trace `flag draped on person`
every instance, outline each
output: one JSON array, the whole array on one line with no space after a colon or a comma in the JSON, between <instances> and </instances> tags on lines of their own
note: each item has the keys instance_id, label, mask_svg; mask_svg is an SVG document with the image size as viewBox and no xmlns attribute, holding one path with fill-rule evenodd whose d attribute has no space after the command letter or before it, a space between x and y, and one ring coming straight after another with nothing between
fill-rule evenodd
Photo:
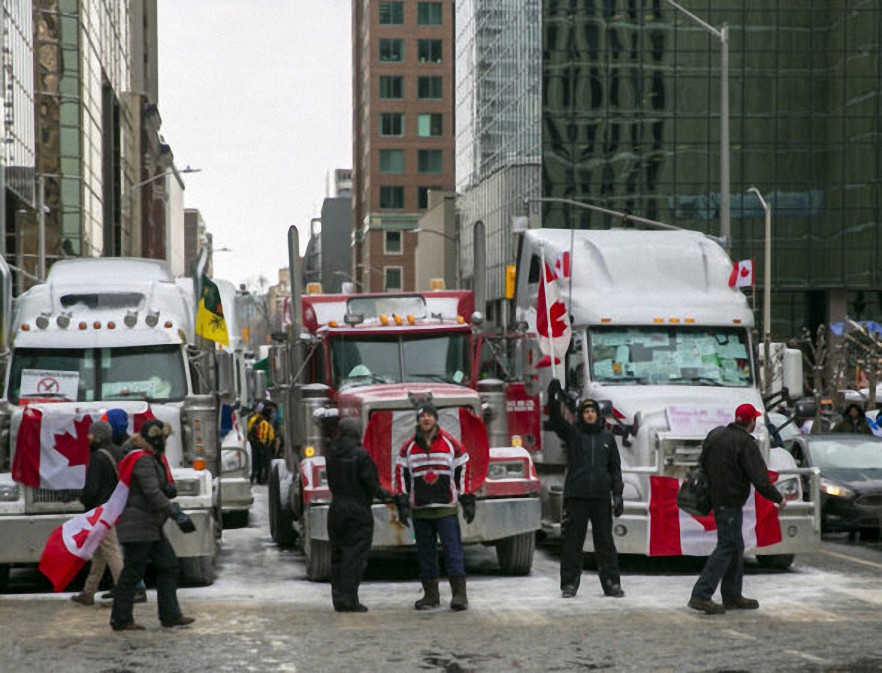
<instances>
[{"instance_id":1,"label":"flag draped on person","mask_svg":"<svg viewBox=\"0 0 882 673\"><path fill-rule=\"evenodd\" d=\"M117 523L126 505L134 466L139 458L150 455L147 451L136 450L129 453L118 463L119 481L109 500L105 503L87 512L76 515L57 528L50 534L42 553L38 568L52 583L54 591L59 592L64 590L70 582L90 559L107 534Z\"/></svg>"},{"instance_id":2,"label":"flag draped on person","mask_svg":"<svg viewBox=\"0 0 882 673\"><path fill-rule=\"evenodd\" d=\"M678 509L676 502L680 481L673 477L650 476L650 505L649 556L706 556L711 554L717 543L715 518L712 513L703 517L696 517ZM775 544L782 540L778 511L774 503L760 496L751 485L750 494L743 509L742 532L746 551ZM774 483L779 475L769 470L770 481Z\"/></svg>"},{"instance_id":3,"label":"flag draped on person","mask_svg":"<svg viewBox=\"0 0 882 673\"><path fill-rule=\"evenodd\" d=\"M196 334L206 339L225 345L229 345L229 340L220 293L216 284L203 274L201 278L202 287L196 319Z\"/></svg>"}]
</instances>

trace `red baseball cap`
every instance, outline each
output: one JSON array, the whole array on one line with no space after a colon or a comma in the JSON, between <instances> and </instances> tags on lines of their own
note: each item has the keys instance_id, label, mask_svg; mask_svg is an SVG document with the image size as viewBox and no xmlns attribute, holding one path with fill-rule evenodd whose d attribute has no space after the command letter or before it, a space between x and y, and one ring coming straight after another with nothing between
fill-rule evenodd
<instances>
[{"instance_id":1,"label":"red baseball cap","mask_svg":"<svg viewBox=\"0 0 882 673\"><path fill-rule=\"evenodd\" d=\"M746 403L738 406L735 412L736 419L746 422L761 416L763 414L757 410L753 405Z\"/></svg>"}]
</instances>

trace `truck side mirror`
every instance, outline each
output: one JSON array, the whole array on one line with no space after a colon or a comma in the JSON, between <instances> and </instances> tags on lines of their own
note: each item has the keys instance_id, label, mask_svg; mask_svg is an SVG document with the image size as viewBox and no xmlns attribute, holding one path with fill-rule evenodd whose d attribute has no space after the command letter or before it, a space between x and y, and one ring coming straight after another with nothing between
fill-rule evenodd
<instances>
[{"instance_id":1,"label":"truck side mirror","mask_svg":"<svg viewBox=\"0 0 882 673\"><path fill-rule=\"evenodd\" d=\"M805 398L796 401L794 409L794 416L805 419L814 417L818 411L818 405L813 399Z\"/></svg>"},{"instance_id":2,"label":"truck side mirror","mask_svg":"<svg viewBox=\"0 0 882 673\"><path fill-rule=\"evenodd\" d=\"M217 375L217 387L219 395L224 402L229 402L235 400L236 396L236 392L234 362L234 354L226 351L216 351Z\"/></svg>"},{"instance_id":3,"label":"truck side mirror","mask_svg":"<svg viewBox=\"0 0 882 673\"><path fill-rule=\"evenodd\" d=\"M599 409L599 415L602 419L613 414L613 406L611 400L598 400L597 402Z\"/></svg>"}]
</instances>

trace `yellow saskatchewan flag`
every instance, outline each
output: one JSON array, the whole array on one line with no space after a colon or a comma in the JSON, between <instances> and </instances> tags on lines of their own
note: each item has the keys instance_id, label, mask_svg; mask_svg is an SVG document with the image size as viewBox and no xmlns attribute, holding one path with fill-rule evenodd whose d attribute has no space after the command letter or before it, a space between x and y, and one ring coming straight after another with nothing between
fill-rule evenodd
<instances>
[{"instance_id":1,"label":"yellow saskatchewan flag","mask_svg":"<svg viewBox=\"0 0 882 673\"><path fill-rule=\"evenodd\" d=\"M196 319L196 334L212 341L225 345L229 345L229 339L220 294L216 285L207 276L202 275L202 289Z\"/></svg>"}]
</instances>

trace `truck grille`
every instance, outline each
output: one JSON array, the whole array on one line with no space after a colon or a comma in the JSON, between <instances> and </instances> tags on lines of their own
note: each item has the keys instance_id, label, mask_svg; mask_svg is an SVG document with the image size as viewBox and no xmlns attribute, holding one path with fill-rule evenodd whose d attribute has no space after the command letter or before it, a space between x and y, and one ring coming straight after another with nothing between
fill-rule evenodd
<instances>
[{"instance_id":1,"label":"truck grille","mask_svg":"<svg viewBox=\"0 0 882 673\"><path fill-rule=\"evenodd\" d=\"M48 490L50 489L37 488L32 490L32 503L78 503L81 493L81 489Z\"/></svg>"}]
</instances>

